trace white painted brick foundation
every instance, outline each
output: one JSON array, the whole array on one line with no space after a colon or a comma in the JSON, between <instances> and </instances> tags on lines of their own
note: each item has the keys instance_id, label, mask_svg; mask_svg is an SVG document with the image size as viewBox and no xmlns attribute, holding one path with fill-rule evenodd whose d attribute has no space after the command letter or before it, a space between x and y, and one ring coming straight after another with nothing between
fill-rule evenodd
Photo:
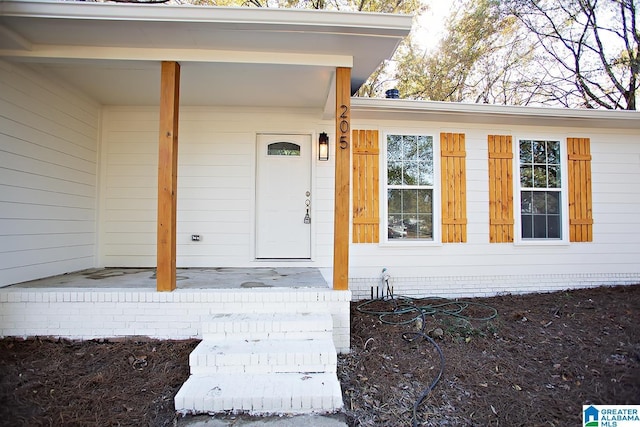
<instances>
[{"instance_id":1,"label":"white painted brick foundation","mask_svg":"<svg viewBox=\"0 0 640 427\"><path fill-rule=\"evenodd\" d=\"M350 310L351 292L328 289L308 288L287 289L283 288L229 289L181 289L171 292L158 292L152 289L105 290L82 288L69 289L51 288L32 289L11 287L0 289L0 337L15 336L21 337L42 336L60 337L74 339L112 338L139 336L163 339L179 339L202 338L202 325L211 315L229 313L308 313L321 312L330 313L333 321L333 341L338 352L348 352L350 344Z\"/></svg>"},{"instance_id":2,"label":"white painted brick foundation","mask_svg":"<svg viewBox=\"0 0 640 427\"><path fill-rule=\"evenodd\" d=\"M559 291L568 289L604 286L631 285L640 283L640 273L620 273L618 274L542 274L520 275L470 276L414 277L404 277L391 275L389 283L393 288L394 294L412 297L426 297L430 296L452 298L484 297L507 293L518 294ZM371 299L372 288L374 299L377 292L382 297L383 287L380 277L372 278L351 278L349 286L355 300Z\"/></svg>"}]
</instances>

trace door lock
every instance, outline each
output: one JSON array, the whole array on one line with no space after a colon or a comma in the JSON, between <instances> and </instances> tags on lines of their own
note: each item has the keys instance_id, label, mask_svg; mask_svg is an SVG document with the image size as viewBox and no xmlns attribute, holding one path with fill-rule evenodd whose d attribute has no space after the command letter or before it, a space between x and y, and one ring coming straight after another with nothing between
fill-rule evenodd
<instances>
[{"instance_id":1,"label":"door lock","mask_svg":"<svg viewBox=\"0 0 640 427\"><path fill-rule=\"evenodd\" d=\"M303 220L304 224L310 224L311 222L311 220L309 212L310 201L308 198L305 202L306 208L306 213ZM309 194L309 192L307 192L307 197Z\"/></svg>"}]
</instances>

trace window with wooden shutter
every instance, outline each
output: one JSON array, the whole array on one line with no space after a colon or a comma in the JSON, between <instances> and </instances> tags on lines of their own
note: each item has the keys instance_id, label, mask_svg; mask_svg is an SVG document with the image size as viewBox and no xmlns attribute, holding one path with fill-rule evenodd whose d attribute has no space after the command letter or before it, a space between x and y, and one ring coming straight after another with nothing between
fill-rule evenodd
<instances>
[{"instance_id":1,"label":"window with wooden shutter","mask_svg":"<svg viewBox=\"0 0 640 427\"><path fill-rule=\"evenodd\" d=\"M353 163L353 243L379 243L379 143L378 130L353 130L352 135Z\"/></svg>"},{"instance_id":2,"label":"window with wooden shutter","mask_svg":"<svg viewBox=\"0 0 640 427\"><path fill-rule=\"evenodd\" d=\"M567 138L569 186L569 220L570 242L589 242L593 241L592 194L590 138Z\"/></svg>"},{"instance_id":3,"label":"window with wooden shutter","mask_svg":"<svg viewBox=\"0 0 640 427\"><path fill-rule=\"evenodd\" d=\"M490 243L505 243L514 241L513 191L513 156L512 137L509 135L488 135L489 197L490 237Z\"/></svg>"},{"instance_id":4,"label":"window with wooden shutter","mask_svg":"<svg viewBox=\"0 0 640 427\"><path fill-rule=\"evenodd\" d=\"M387 216L385 225L387 230L386 241L390 242L425 241L433 241L434 235L433 195L435 190L434 178L434 139L432 135L405 133L387 134L385 139L386 149L386 178L385 182L386 198L386 210Z\"/></svg>"},{"instance_id":5,"label":"window with wooden shutter","mask_svg":"<svg viewBox=\"0 0 640 427\"><path fill-rule=\"evenodd\" d=\"M466 242L467 238L466 188L466 166L465 135L456 133L440 133L441 153L441 181L442 189L441 193L442 223L442 243Z\"/></svg>"}]
</instances>

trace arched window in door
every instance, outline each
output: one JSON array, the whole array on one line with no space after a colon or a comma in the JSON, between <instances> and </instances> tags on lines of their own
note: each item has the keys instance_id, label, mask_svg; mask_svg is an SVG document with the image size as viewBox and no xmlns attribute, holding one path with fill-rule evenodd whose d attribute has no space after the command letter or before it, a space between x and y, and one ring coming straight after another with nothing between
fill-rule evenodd
<instances>
[{"instance_id":1,"label":"arched window in door","mask_svg":"<svg viewBox=\"0 0 640 427\"><path fill-rule=\"evenodd\" d=\"M275 142L268 145L267 155L272 156L300 156L300 145L294 143L286 142Z\"/></svg>"}]
</instances>

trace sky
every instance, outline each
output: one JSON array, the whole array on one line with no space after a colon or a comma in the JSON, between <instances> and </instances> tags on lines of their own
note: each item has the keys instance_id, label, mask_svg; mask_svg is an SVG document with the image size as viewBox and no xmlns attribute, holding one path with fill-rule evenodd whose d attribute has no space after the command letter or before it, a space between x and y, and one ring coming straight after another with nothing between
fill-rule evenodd
<instances>
[{"instance_id":1,"label":"sky","mask_svg":"<svg viewBox=\"0 0 640 427\"><path fill-rule=\"evenodd\" d=\"M424 3L428 5L429 9L418 18L414 28L416 35L414 40L418 42L428 50L434 49L442 36L444 31L446 19L448 17L453 2L446 0L423 0Z\"/></svg>"}]
</instances>

